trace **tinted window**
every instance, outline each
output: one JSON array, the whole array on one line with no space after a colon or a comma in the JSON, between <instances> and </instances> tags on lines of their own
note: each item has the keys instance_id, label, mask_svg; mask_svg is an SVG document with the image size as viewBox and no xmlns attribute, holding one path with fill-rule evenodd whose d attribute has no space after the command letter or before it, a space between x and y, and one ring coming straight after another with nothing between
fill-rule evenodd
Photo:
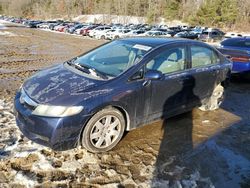
<instances>
[{"instance_id":1,"label":"tinted window","mask_svg":"<svg viewBox=\"0 0 250 188\"><path fill-rule=\"evenodd\" d=\"M220 60L218 56L214 51L210 49L205 47L193 46L191 48L192 63L192 67L197 67L204 66L220 62Z\"/></svg>"},{"instance_id":2,"label":"tinted window","mask_svg":"<svg viewBox=\"0 0 250 188\"><path fill-rule=\"evenodd\" d=\"M169 49L163 52L158 55L147 64L146 68L148 69L161 71L164 74L179 71L184 70L185 66L185 48L183 47L179 47L177 48Z\"/></svg>"}]
</instances>

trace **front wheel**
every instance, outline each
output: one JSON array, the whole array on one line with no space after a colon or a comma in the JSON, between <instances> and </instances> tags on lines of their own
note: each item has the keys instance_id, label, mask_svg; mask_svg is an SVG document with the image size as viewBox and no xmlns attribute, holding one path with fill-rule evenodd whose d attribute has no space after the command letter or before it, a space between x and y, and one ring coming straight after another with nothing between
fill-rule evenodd
<instances>
[{"instance_id":1,"label":"front wheel","mask_svg":"<svg viewBox=\"0 0 250 188\"><path fill-rule=\"evenodd\" d=\"M82 138L81 139L82 144L85 148L91 152L97 153L98 152L105 152L110 150L117 145L121 138L122 138L125 128L125 121L123 116L121 112L118 110L114 108L106 108L96 113L89 121L83 131Z\"/></svg>"},{"instance_id":2,"label":"front wheel","mask_svg":"<svg viewBox=\"0 0 250 188\"><path fill-rule=\"evenodd\" d=\"M214 88L214 89L212 94L210 98L207 99L202 102L202 106L199 107L200 110L205 111L210 111L215 110L219 108L223 100L224 96L224 87L220 84L218 85Z\"/></svg>"}]
</instances>

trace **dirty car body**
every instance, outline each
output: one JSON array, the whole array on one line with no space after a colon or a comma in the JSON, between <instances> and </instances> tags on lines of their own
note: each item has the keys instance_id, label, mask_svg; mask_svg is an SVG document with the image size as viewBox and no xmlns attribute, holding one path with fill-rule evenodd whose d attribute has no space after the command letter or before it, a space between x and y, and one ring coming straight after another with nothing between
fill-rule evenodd
<instances>
[{"instance_id":1,"label":"dirty car body","mask_svg":"<svg viewBox=\"0 0 250 188\"><path fill-rule=\"evenodd\" d=\"M197 106L201 105L201 101L211 96L215 86L224 82L228 79L231 68L231 62L215 49L208 45L198 41L183 39L143 38L130 38L114 41L104 45L73 59L37 73L28 79L17 93L14 102L17 125L25 136L38 143L52 148L56 150L66 150L77 146L85 133L84 131L94 116L104 109L115 109L116 114L120 112L120 116L124 119L124 129L128 131L146 124L160 118L167 118L188 111ZM205 62L204 52L211 55L211 62ZM111 117L107 113L105 117ZM101 147L101 145L98 141L97 145ZM117 132L118 128L112 131ZM112 118L117 117L113 114ZM92 141L93 145L97 143ZM95 131L92 127L91 131Z\"/></svg>"}]
</instances>

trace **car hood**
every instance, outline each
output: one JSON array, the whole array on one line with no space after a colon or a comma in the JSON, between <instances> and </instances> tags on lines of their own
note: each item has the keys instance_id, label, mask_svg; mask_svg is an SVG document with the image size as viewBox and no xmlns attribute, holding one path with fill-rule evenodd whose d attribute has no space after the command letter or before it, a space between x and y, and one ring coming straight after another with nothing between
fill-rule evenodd
<instances>
[{"instance_id":1,"label":"car hood","mask_svg":"<svg viewBox=\"0 0 250 188\"><path fill-rule=\"evenodd\" d=\"M40 104L63 105L75 105L81 103L85 99L93 97L93 88L102 85L105 81L96 80L85 77L69 70L62 64L41 71L31 77L23 84L23 88L26 93L31 99Z\"/></svg>"}]
</instances>

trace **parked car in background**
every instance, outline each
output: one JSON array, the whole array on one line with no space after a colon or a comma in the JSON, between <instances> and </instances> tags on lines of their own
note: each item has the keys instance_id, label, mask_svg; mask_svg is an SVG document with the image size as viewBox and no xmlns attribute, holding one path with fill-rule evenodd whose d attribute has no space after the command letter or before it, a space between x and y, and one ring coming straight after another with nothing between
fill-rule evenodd
<instances>
[{"instance_id":1,"label":"parked car in background","mask_svg":"<svg viewBox=\"0 0 250 188\"><path fill-rule=\"evenodd\" d=\"M107 37L109 32L110 33L111 33L115 31L114 29L104 29L106 30L101 30L95 33L94 37L97 39L103 39L101 40L108 39Z\"/></svg>"},{"instance_id":2,"label":"parked car in background","mask_svg":"<svg viewBox=\"0 0 250 188\"><path fill-rule=\"evenodd\" d=\"M67 28L71 22L67 22L69 21L61 23L54 27L55 32L56 31L63 32L65 28Z\"/></svg>"},{"instance_id":3,"label":"parked car in background","mask_svg":"<svg viewBox=\"0 0 250 188\"><path fill-rule=\"evenodd\" d=\"M199 39L202 41L212 42L215 41L222 40L225 34L225 33L221 31L218 29L206 29L208 30L204 30L200 35Z\"/></svg>"},{"instance_id":4,"label":"parked car in background","mask_svg":"<svg viewBox=\"0 0 250 188\"><path fill-rule=\"evenodd\" d=\"M109 30L112 28L109 26L99 26L89 31L88 35L93 38L94 38L96 33L101 32L104 30Z\"/></svg>"},{"instance_id":5,"label":"parked car in background","mask_svg":"<svg viewBox=\"0 0 250 188\"><path fill-rule=\"evenodd\" d=\"M37 24L38 25L44 22L41 21L27 21L26 23L25 21L25 26L31 28L37 28Z\"/></svg>"},{"instance_id":6,"label":"parked car in background","mask_svg":"<svg viewBox=\"0 0 250 188\"><path fill-rule=\"evenodd\" d=\"M201 34L205 29L208 29L203 27L197 26L195 26L192 30L192 32L198 35L199 38Z\"/></svg>"},{"instance_id":7,"label":"parked car in background","mask_svg":"<svg viewBox=\"0 0 250 188\"><path fill-rule=\"evenodd\" d=\"M184 38L193 39L198 39L198 34L191 31L182 31L184 32L180 32L174 35L174 37Z\"/></svg>"},{"instance_id":8,"label":"parked car in background","mask_svg":"<svg viewBox=\"0 0 250 188\"><path fill-rule=\"evenodd\" d=\"M51 24L55 24L59 22L56 21L48 21L44 22L40 24L37 25L38 28L47 29L49 29L49 27Z\"/></svg>"},{"instance_id":9,"label":"parked car in background","mask_svg":"<svg viewBox=\"0 0 250 188\"><path fill-rule=\"evenodd\" d=\"M231 38L223 40L220 44L220 47L217 49L221 52L226 56L230 58L233 62L233 66L232 71L234 73L244 73L244 77L245 76L248 78L250 78L250 37L238 37L236 38Z\"/></svg>"},{"instance_id":10,"label":"parked car in background","mask_svg":"<svg viewBox=\"0 0 250 188\"><path fill-rule=\"evenodd\" d=\"M134 37L139 35L140 34L146 33L145 32L145 30L131 30L131 31L126 33L121 36L121 38Z\"/></svg>"},{"instance_id":11,"label":"parked car in background","mask_svg":"<svg viewBox=\"0 0 250 188\"><path fill-rule=\"evenodd\" d=\"M107 39L108 38L112 40L121 38L125 38L122 36L127 35L125 34L131 31L130 29L116 29L118 30L114 30L113 32L108 33Z\"/></svg>"},{"instance_id":12,"label":"parked car in background","mask_svg":"<svg viewBox=\"0 0 250 188\"><path fill-rule=\"evenodd\" d=\"M162 36L172 36L168 34L168 33L160 31L151 30L149 31L145 31L147 32L137 35L140 36L149 36L153 37Z\"/></svg>"},{"instance_id":13,"label":"parked car in background","mask_svg":"<svg viewBox=\"0 0 250 188\"><path fill-rule=\"evenodd\" d=\"M81 33L79 34L85 36L89 35L89 32L99 26L97 25L91 25L87 26L81 29L79 33Z\"/></svg>"},{"instance_id":14,"label":"parked car in background","mask_svg":"<svg viewBox=\"0 0 250 188\"><path fill-rule=\"evenodd\" d=\"M104 152L110 150L117 145L124 133L161 118L166 118L189 111L199 105L201 110L214 110L218 108L223 98L224 84L230 75L231 61L211 46L201 42L184 39L162 38L143 38L128 38L111 42L59 65L54 66L37 73L25 81L14 100L14 106L17 125L24 135L35 142L52 148L56 150L66 150L81 145L91 152Z\"/></svg>"},{"instance_id":15,"label":"parked car in background","mask_svg":"<svg viewBox=\"0 0 250 188\"><path fill-rule=\"evenodd\" d=\"M51 30L55 30L55 27L63 23L64 22L60 20L55 23L53 23L49 24L49 29Z\"/></svg>"},{"instance_id":16,"label":"parked car in background","mask_svg":"<svg viewBox=\"0 0 250 188\"><path fill-rule=\"evenodd\" d=\"M86 26L85 24L77 24L73 25L67 29L67 32L71 34L72 34L78 29L80 29Z\"/></svg>"}]
</instances>

